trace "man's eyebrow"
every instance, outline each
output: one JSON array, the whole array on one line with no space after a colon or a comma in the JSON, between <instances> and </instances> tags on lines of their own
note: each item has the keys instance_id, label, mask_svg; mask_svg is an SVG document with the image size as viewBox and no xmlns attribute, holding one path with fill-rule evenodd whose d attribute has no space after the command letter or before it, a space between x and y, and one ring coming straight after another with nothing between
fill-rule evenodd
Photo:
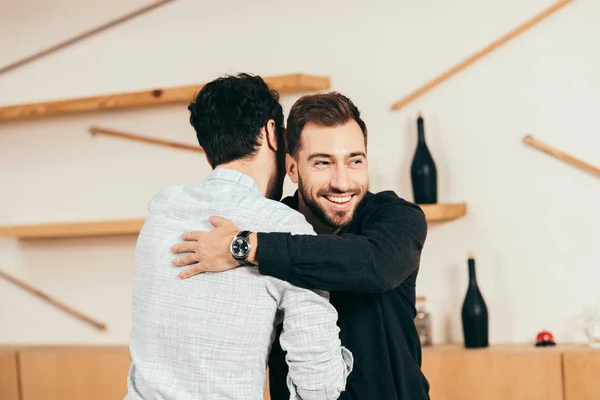
<instances>
[{"instance_id":1,"label":"man's eyebrow","mask_svg":"<svg viewBox=\"0 0 600 400\"><path fill-rule=\"evenodd\" d=\"M366 153L361 151L357 152L354 152L349 154L348 158L358 157L361 156L366 158Z\"/></svg>"},{"instance_id":2,"label":"man's eyebrow","mask_svg":"<svg viewBox=\"0 0 600 400\"><path fill-rule=\"evenodd\" d=\"M334 157L330 154L324 153L312 153L308 158L309 161L315 158L330 158Z\"/></svg>"}]
</instances>

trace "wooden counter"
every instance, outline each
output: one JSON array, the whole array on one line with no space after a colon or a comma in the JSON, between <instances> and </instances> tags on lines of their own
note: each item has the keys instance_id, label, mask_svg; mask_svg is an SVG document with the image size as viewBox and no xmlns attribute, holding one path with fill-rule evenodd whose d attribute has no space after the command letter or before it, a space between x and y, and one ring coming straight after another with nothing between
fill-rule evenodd
<instances>
[{"instance_id":1,"label":"wooden counter","mask_svg":"<svg viewBox=\"0 0 600 400\"><path fill-rule=\"evenodd\" d=\"M563 353L564 382L565 394L565 400L593 400L600 399L600 349L591 349L588 347L573 347Z\"/></svg>"},{"instance_id":2,"label":"wooden counter","mask_svg":"<svg viewBox=\"0 0 600 400\"><path fill-rule=\"evenodd\" d=\"M441 345L423 349L423 370L431 388L430 394L432 399L441 400L501 400L516 399L539 400L563 400L562 363L562 352L572 346L559 346L543 348L522 344L524 345L497 345L484 349L466 349L461 345Z\"/></svg>"},{"instance_id":3,"label":"wooden counter","mask_svg":"<svg viewBox=\"0 0 600 400\"><path fill-rule=\"evenodd\" d=\"M17 352L18 348L10 346L0 346L0 399L5 400L20 400L19 393L18 373Z\"/></svg>"},{"instance_id":4,"label":"wooden counter","mask_svg":"<svg viewBox=\"0 0 600 400\"><path fill-rule=\"evenodd\" d=\"M592 349L583 344L569 344L546 348L537 348L532 344L511 344L507 345L494 345L486 349L467 350L460 345L437 345L423 349L423 370L431 386L431 399L436 400L596 400L600 399L600 350ZM0 346L0 400L122 400L127 392L126 378L130 363L128 346Z\"/></svg>"},{"instance_id":5,"label":"wooden counter","mask_svg":"<svg viewBox=\"0 0 600 400\"><path fill-rule=\"evenodd\" d=\"M127 375L131 361L128 346L76 346L70 347L50 346L48 347L31 347L23 348L19 353L22 400L73 400L77 399L100 400L123 399L127 392Z\"/></svg>"}]
</instances>

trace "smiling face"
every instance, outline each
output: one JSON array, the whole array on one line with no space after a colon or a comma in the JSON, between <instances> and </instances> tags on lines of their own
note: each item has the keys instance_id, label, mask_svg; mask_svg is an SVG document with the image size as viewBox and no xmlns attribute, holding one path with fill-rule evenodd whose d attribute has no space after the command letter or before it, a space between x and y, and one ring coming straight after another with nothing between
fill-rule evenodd
<instances>
[{"instance_id":1,"label":"smiling face","mask_svg":"<svg viewBox=\"0 0 600 400\"><path fill-rule=\"evenodd\" d=\"M366 194L368 187L368 171L365 138L360 126L353 119L343 124L331 127L320 126L310 122L305 125L301 133L300 145L295 157L287 156L287 172L293 182L298 184L299 202L299 209L319 233L336 232L351 221L357 207Z\"/></svg>"}]
</instances>

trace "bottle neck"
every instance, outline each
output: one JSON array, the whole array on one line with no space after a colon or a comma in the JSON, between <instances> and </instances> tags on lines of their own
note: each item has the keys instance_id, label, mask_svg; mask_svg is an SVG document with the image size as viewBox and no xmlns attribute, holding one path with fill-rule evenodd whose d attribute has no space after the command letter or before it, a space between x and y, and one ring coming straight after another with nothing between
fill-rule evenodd
<instances>
[{"instance_id":1,"label":"bottle neck","mask_svg":"<svg viewBox=\"0 0 600 400\"><path fill-rule=\"evenodd\" d=\"M469 280L469 286L477 286L475 263L474 259L470 259L468 260Z\"/></svg>"},{"instance_id":2,"label":"bottle neck","mask_svg":"<svg viewBox=\"0 0 600 400\"><path fill-rule=\"evenodd\" d=\"M418 144L425 144L425 137L424 126L424 122L422 117L419 117L417 121L418 140Z\"/></svg>"}]
</instances>

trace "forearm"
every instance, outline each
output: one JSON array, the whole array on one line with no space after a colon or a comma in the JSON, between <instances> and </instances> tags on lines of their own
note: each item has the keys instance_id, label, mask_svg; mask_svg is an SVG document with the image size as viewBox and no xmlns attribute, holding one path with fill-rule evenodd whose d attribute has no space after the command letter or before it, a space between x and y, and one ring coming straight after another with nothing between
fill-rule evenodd
<instances>
[{"instance_id":1,"label":"forearm","mask_svg":"<svg viewBox=\"0 0 600 400\"><path fill-rule=\"evenodd\" d=\"M381 292L390 290L398 286L418 269L427 230L425 218L421 210L402 206L398 206L373 215L371 219L364 221L359 235L352 234L332 235L293 235L282 233L258 233L257 240L256 259L260 274L269 275L287 281L297 286L332 291Z\"/></svg>"},{"instance_id":2,"label":"forearm","mask_svg":"<svg viewBox=\"0 0 600 400\"><path fill-rule=\"evenodd\" d=\"M417 241L407 237L393 249L382 249L362 236L351 235L319 237L305 235L267 234L259 233L258 237L259 245L257 255L258 267L261 274L273 276L298 286L333 291L376 292L390 290L398 285L418 267L421 247Z\"/></svg>"},{"instance_id":3,"label":"forearm","mask_svg":"<svg viewBox=\"0 0 600 400\"><path fill-rule=\"evenodd\" d=\"M337 399L346 388L346 381L353 368L354 362L352 352L341 346L341 352L337 354L329 360L321 362L317 365L313 364L304 372L297 373L293 367L287 375L287 385L293 399L311 400L330 399Z\"/></svg>"},{"instance_id":4,"label":"forearm","mask_svg":"<svg viewBox=\"0 0 600 400\"><path fill-rule=\"evenodd\" d=\"M330 303L325 293L298 288L282 282L281 285L287 285L280 306L284 316L282 333L279 338L281 349L287 353L285 359L289 368L287 376L287 386L293 398L306 399L336 399L345 388L346 380L353 367L353 354L341 345L337 323L338 314Z\"/></svg>"},{"instance_id":5,"label":"forearm","mask_svg":"<svg viewBox=\"0 0 600 400\"><path fill-rule=\"evenodd\" d=\"M257 264L258 263L257 256L257 248L258 242L257 233L253 232L251 232L248 239L249 239L251 245L251 249L248 255L248 256L247 260L253 264Z\"/></svg>"}]
</instances>

